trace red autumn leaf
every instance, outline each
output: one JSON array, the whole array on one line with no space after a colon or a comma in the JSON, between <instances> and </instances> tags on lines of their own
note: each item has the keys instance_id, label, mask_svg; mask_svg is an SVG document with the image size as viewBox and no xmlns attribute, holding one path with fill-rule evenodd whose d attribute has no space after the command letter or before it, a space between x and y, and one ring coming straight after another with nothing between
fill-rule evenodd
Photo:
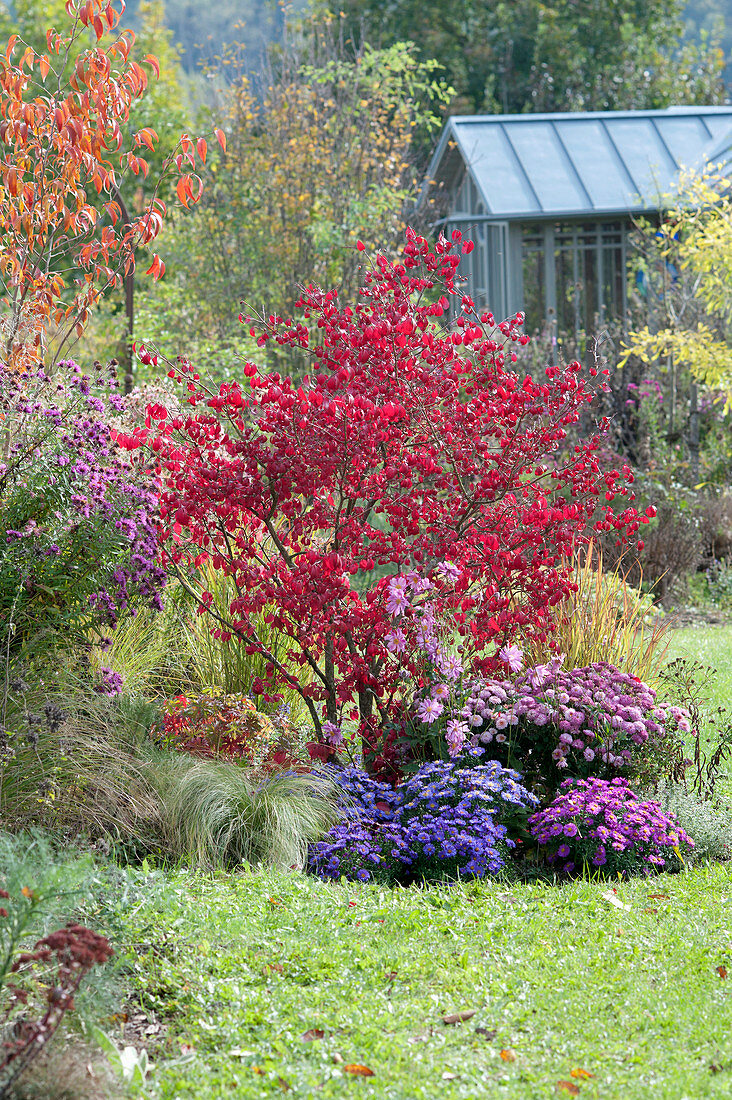
<instances>
[{"instance_id":1,"label":"red autumn leaf","mask_svg":"<svg viewBox=\"0 0 732 1100\"><path fill-rule=\"evenodd\" d=\"M312 1028L305 1031L300 1037L301 1041L306 1042L318 1041L323 1039L325 1034L324 1030Z\"/></svg>"},{"instance_id":2,"label":"red autumn leaf","mask_svg":"<svg viewBox=\"0 0 732 1100\"><path fill-rule=\"evenodd\" d=\"M374 1071L364 1065L358 1064L345 1064L343 1067L343 1071L350 1074L359 1076L370 1077L375 1076Z\"/></svg>"},{"instance_id":3,"label":"red autumn leaf","mask_svg":"<svg viewBox=\"0 0 732 1100\"><path fill-rule=\"evenodd\" d=\"M225 154L227 146L226 136L223 130L219 128L215 128L214 132L218 142L221 148Z\"/></svg>"},{"instance_id":4,"label":"red autumn leaf","mask_svg":"<svg viewBox=\"0 0 732 1100\"><path fill-rule=\"evenodd\" d=\"M183 175L178 181L176 187L176 192L179 200L184 207L188 208L188 199L191 194L192 196L191 177L188 175Z\"/></svg>"},{"instance_id":5,"label":"red autumn leaf","mask_svg":"<svg viewBox=\"0 0 732 1100\"><path fill-rule=\"evenodd\" d=\"M557 1090L564 1091L573 1096L578 1096L580 1093L580 1087L571 1081L563 1080L559 1080L556 1084Z\"/></svg>"},{"instance_id":6,"label":"red autumn leaf","mask_svg":"<svg viewBox=\"0 0 732 1100\"><path fill-rule=\"evenodd\" d=\"M591 1073L581 1068L573 1068L570 1072L570 1076L577 1079L590 1079L595 1076Z\"/></svg>"},{"instance_id":7,"label":"red autumn leaf","mask_svg":"<svg viewBox=\"0 0 732 1100\"><path fill-rule=\"evenodd\" d=\"M727 978L727 970L726 966L721 965L716 968L719 977L723 980Z\"/></svg>"}]
</instances>

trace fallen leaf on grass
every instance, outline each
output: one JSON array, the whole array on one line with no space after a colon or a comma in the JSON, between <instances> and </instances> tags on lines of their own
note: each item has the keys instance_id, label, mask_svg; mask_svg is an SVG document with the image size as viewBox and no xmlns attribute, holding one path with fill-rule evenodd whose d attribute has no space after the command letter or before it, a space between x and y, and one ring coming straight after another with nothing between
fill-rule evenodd
<instances>
[{"instance_id":1,"label":"fallen leaf on grass","mask_svg":"<svg viewBox=\"0 0 732 1100\"><path fill-rule=\"evenodd\" d=\"M291 1086L283 1077L278 1077L277 1082L280 1088L284 1091L291 1091Z\"/></svg>"},{"instance_id":2,"label":"fallen leaf on grass","mask_svg":"<svg viewBox=\"0 0 732 1100\"><path fill-rule=\"evenodd\" d=\"M472 1018L476 1014L477 1010L465 1010L460 1012L446 1015L442 1017L442 1022L447 1025L454 1025L458 1023L464 1022Z\"/></svg>"},{"instance_id":3,"label":"fallen leaf on grass","mask_svg":"<svg viewBox=\"0 0 732 1100\"><path fill-rule=\"evenodd\" d=\"M185 1056L194 1053L195 1047L190 1044L182 1043L180 1046L181 1055Z\"/></svg>"},{"instance_id":4,"label":"fallen leaf on grass","mask_svg":"<svg viewBox=\"0 0 732 1100\"><path fill-rule=\"evenodd\" d=\"M442 1075L442 1080L454 1080L458 1078L457 1074L450 1072L444 1072Z\"/></svg>"},{"instance_id":5,"label":"fallen leaf on grass","mask_svg":"<svg viewBox=\"0 0 732 1100\"><path fill-rule=\"evenodd\" d=\"M475 1028L475 1033L483 1037L488 1040L494 1039L497 1034L497 1029L488 1029L480 1026Z\"/></svg>"},{"instance_id":6,"label":"fallen leaf on grass","mask_svg":"<svg viewBox=\"0 0 732 1100\"><path fill-rule=\"evenodd\" d=\"M570 1072L570 1076L577 1079L590 1079L594 1077L593 1074L581 1068L573 1068Z\"/></svg>"},{"instance_id":7,"label":"fallen leaf on grass","mask_svg":"<svg viewBox=\"0 0 732 1100\"><path fill-rule=\"evenodd\" d=\"M719 976L723 980L727 978L727 968L723 965L721 965L716 968L716 970Z\"/></svg>"},{"instance_id":8,"label":"fallen leaf on grass","mask_svg":"<svg viewBox=\"0 0 732 1100\"><path fill-rule=\"evenodd\" d=\"M605 891L600 894L601 898L609 904L623 911L630 911L630 906L624 903L618 898L614 892L610 891Z\"/></svg>"},{"instance_id":9,"label":"fallen leaf on grass","mask_svg":"<svg viewBox=\"0 0 732 1100\"><path fill-rule=\"evenodd\" d=\"M578 1096L580 1093L580 1087L571 1081L563 1080L559 1080L556 1084L557 1090L564 1091L574 1096Z\"/></svg>"},{"instance_id":10,"label":"fallen leaf on grass","mask_svg":"<svg viewBox=\"0 0 732 1100\"><path fill-rule=\"evenodd\" d=\"M264 1076L267 1072L259 1066L253 1065L251 1068L255 1074Z\"/></svg>"},{"instance_id":11,"label":"fallen leaf on grass","mask_svg":"<svg viewBox=\"0 0 732 1100\"><path fill-rule=\"evenodd\" d=\"M661 893L653 893L648 895L649 899L662 900L669 900L669 895Z\"/></svg>"},{"instance_id":12,"label":"fallen leaf on grass","mask_svg":"<svg viewBox=\"0 0 732 1100\"><path fill-rule=\"evenodd\" d=\"M278 962L273 963L268 963L266 969L282 974L284 971L284 965Z\"/></svg>"},{"instance_id":13,"label":"fallen leaf on grass","mask_svg":"<svg viewBox=\"0 0 732 1100\"><path fill-rule=\"evenodd\" d=\"M358 1064L345 1064L343 1067L344 1072L359 1076L370 1077L375 1075L373 1071L364 1065Z\"/></svg>"},{"instance_id":14,"label":"fallen leaf on grass","mask_svg":"<svg viewBox=\"0 0 732 1100\"><path fill-rule=\"evenodd\" d=\"M301 1041L306 1042L310 1042L323 1039L325 1032L321 1029L309 1029L300 1036Z\"/></svg>"},{"instance_id":15,"label":"fallen leaf on grass","mask_svg":"<svg viewBox=\"0 0 732 1100\"><path fill-rule=\"evenodd\" d=\"M343 1064L344 1060L342 1056L339 1052L333 1052L332 1059L333 1063L338 1064Z\"/></svg>"},{"instance_id":16,"label":"fallen leaf on grass","mask_svg":"<svg viewBox=\"0 0 732 1100\"><path fill-rule=\"evenodd\" d=\"M513 1048L504 1048L499 1053L501 1059L506 1062L515 1062L517 1058L517 1054Z\"/></svg>"}]
</instances>

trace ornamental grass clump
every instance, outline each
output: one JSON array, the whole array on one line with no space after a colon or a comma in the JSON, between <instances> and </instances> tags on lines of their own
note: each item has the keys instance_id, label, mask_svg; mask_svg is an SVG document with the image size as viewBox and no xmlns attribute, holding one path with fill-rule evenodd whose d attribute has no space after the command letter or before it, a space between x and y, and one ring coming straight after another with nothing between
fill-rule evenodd
<instances>
[{"instance_id":1,"label":"ornamental grass clump","mask_svg":"<svg viewBox=\"0 0 732 1100\"><path fill-rule=\"evenodd\" d=\"M342 786L352 800L344 819L310 850L310 870L324 878L346 877L363 881L373 880L404 884L425 880L480 878L501 871L515 842L509 834L516 819L538 804L538 800L522 786L519 775L494 761L465 768L454 762L434 761L423 765L411 778L394 790L353 769L346 770ZM476 761L482 756L481 750L475 750ZM361 777L364 794L360 794Z\"/></svg>"},{"instance_id":2,"label":"ornamental grass clump","mask_svg":"<svg viewBox=\"0 0 732 1100\"><path fill-rule=\"evenodd\" d=\"M658 802L640 800L626 780L617 777L609 781L594 778L565 780L552 803L529 818L532 836L547 849L546 860L567 874L586 868L611 876L679 870L695 845L671 814L664 813Z\"/></svg>"}]
</instances>

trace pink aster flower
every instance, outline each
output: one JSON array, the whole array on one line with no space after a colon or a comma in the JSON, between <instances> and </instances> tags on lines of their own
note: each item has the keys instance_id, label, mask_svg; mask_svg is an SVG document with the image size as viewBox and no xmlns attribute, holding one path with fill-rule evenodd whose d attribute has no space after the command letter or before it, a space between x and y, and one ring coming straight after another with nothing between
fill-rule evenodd
<instances>
[{"instance_id":1,"label":"pink aster flower","mask_svg":"<svg viewBox=\"0 0 732 1100\"><path fill-rule=\"evenodd\" d=\"M385 640L387 650L392 653L403 653L406 648L406 638L401 628L397 627L386 635Z\"/></svg>"},{"instance_id":2,"label":"pink aster flower","mask_svg":"<svg viewBox=\"0 0 732 1100\"><path fill-rule=\"evenodd\" d=\"M438 564L436 568L437 574L447 580L456 581L460 578L460 570L455 564L449 561L443 561Z\"/></svg>"},{"instance_id":3,"label":"pink aster flower","mask_svg":"<svg viewBox=\"0 0 732 1100\"><path fill-rule=\"evenodd\" d=\"M329 721L325 721L322 726L325 742L335 749L342 745L344 740L341 727Z\"/></svg>"},{"instance_id":4,"label":"pink aster flower","mask_svg":"<svg viewBox=\"0 0 732 1100\"><path fill-rule=\"evenodd\" d=\"M390 615L401 615L409 605L409 598L406 591L406 579L401 577L395 577L389 584L386 608Z\"/></svg>"},{"instance_id":5,"label":"pink aster flower","mask_svg":"<svg viewBox=\"0 0 732 1100\"><path fill-rule=\"evenodd\" d=\"M419 702L417 706L417 714L421 721L427 724L431 724L439 718L443 711L443 705L438 699L424 699Z\"/></svg>"}]
</instances>

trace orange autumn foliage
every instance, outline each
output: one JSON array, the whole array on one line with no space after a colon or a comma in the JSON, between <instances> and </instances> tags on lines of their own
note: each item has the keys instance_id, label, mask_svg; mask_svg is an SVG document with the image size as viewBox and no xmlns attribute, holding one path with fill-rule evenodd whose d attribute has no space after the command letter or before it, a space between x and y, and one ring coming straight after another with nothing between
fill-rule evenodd
<instances>
[{"instance_id":1,"label":"orange autumn foliage","mask_svg":"<svg viewBox=\"0 0 732 1100\"><path fill-rule=\"evenodd\" d=\"M159 137L151 126L125 136L133 104L145 94L149 70L158 76L158 59L148 55L141 65L129 58L135 34L118 28L125 4L120 0L71 0L65 5L69 23L64 33L49 28L46 37L47 52L40 54L14 34L0 53L0 237L3 246L0 261L0 341L0 355L13 367L20 370L52 360L82 332L91 312L101 296L134 270L137 252L154 244L168 211L158 192L163 179L174 172L179 178L177 195L184 208L200 199L203 184L195 173L196 159L205 160L205 143L183 134L164 164L147 206L129 215L122 193L127 175L148 177L148 163L141 151L154 149ZM148 271L156 280L164 273L164 261L154 252Z\"/></svg>"}]
</instances>

